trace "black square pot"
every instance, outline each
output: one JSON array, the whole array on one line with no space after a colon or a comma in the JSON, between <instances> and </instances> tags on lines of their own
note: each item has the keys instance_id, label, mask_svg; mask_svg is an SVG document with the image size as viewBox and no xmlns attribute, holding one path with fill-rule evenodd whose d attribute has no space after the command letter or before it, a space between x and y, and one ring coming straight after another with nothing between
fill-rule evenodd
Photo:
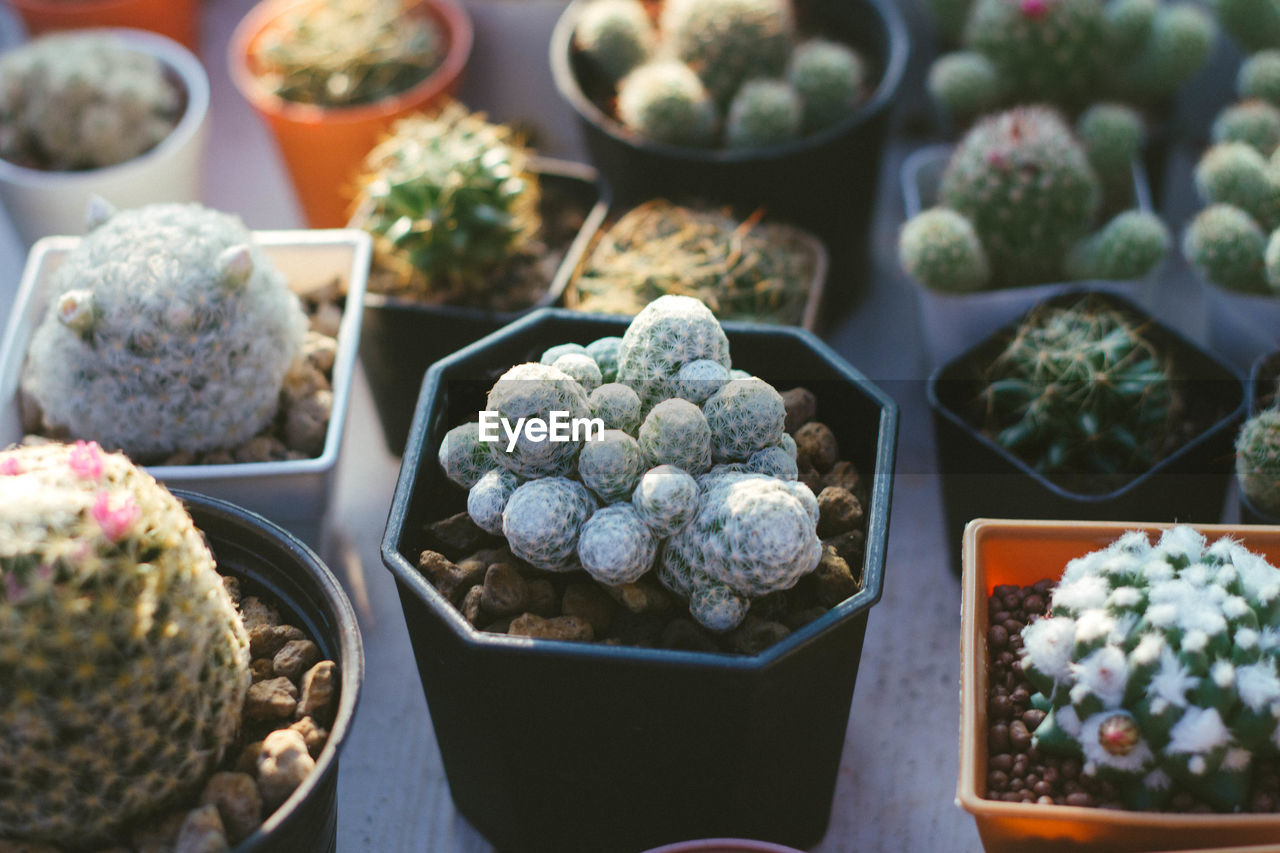
<instances>
[{"instance_id":1,"label":"black square pot","mask_svg":"<svg viewBox=\"0 0 1280 853\"><path fill-rule=\"evenodd\" d=\"M520 311L501 312L464 306L435 305L374 293L367 293L362 318L360 355L387 446L393 456L403 453L421 381L428 367L435 361L495 331L536 307L552 305L560 298L568 278L604 216L606 207L593 168L574 163L537 157L533 165L541 184L580 204L588 213L582 230L571 243L549 287L536 306Z\"/></svg>"},{"instance_id":2,"label":"black square pot","mask_svg":"<svg viewBox=\"0 0 1280 853\"><path fill-rule=\"evenodd\" d=\"M191 492L174 489L213 552L219 573L239 578L247 594L262 594L276 604L287 623L300 627L320 647L321 659L338 663L340 688L338 705L327 741L310 776L253 834L234 847L234 853L328 853L336 850L338 758L353 721L364 670L362 644L355 614L338 581L315 553L299 539L263 517L227 502Z\"/></svg>"},{"instance_id":3,"label":"black square pot","mask_svg":"<svg viewBox=\"0 0 1280 853\"><path fill-rule=\"evenodd\" d=\"M908 31L895 0L796 0L797 18L802 28L815 29L855 47L866 59L878 82L871 96L851 115L830 127L789 144L742 151L690 148L651 142L624 128L597 104L611 89L573 47L573 33L586 0L575 0L565 10L552 36L550 60L557 89L577 113L589 157L620 202L633 203L657 196L696 195L715 203L765 207L773 214L815 231L827 239L863 245L878 184L881 154L891 112L905 71L910 48Z\"/></svg>"},{"instance_id":4,"label":"black square pot","mask_svg":"<svg viewBox=\"0 0 1280 853\"><path fill-rule=\"evenodd\" d=\"M443 476L435 453L448 427L476 417L496 376L553 344L623 334L629 320L547 308L435 364L426 376L382 545L382 558L395 577L453 798L458 810L491 842L504 851L635 851L688 838L738 836L809 846L822 837L828 821L869 609L882 594L898 411L893 401L809 332L725 323L736 365L784 388L803 383L817 394L820 418L834 430L843 452L871 483L861 591L759 655L747 656L562 642L484 633L473 628L415 567L424 543L423 525L465 509L465 493Z\"/></svg>"},{"instance_id":5,"label":"black square pot","mask_svg":"<svg viewBox=\"0 0 1280 853\"><path fill-rule=\"evenodd\" d=\"M975 518L1013 518L1026 519L1216 523L1220 518L1231 473L1235 432L1246 411L1244 382L1228 365L1136 307L1133 303L1109 293L1092 291L1093 297L1147 319L1146 333L1163 351L1174 354L1174 376L1189 404L1209 425L1150 467L1116 488L1100 493L1073 491L1042 476L1022 460L997 445L964 415L967 405L981 386L972 365L988 363L1003 347L1019 323L1011 323L969 351L939 368L928 380L927 397L933 416L948 542L952 548L952 569L959 573L960 547L966 523ZM1087 291L1076 289L1042 302L1058 306L1074 301Z\"/></svg>"}]
</instances>

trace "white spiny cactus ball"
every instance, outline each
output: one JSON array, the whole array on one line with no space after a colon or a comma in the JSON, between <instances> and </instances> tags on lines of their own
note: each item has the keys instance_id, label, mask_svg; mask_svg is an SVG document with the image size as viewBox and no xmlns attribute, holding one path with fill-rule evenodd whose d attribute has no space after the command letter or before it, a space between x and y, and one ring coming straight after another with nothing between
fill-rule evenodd
<instances>
[{"instance_id":1,"label":"white spiny cactus ball","mask_svg":"<svg viewBox=\"0 0 1280 853\"><path fill-rule=\"evenodd\" d=\"M674 396L674 378L686 364L703 359L714 361L729 369L731 364L728 339L713 313L699 300L687 296L667 295L654 300L635 317L624 335L619 349L618 380L631 385L647 404Z\"/></svg>"}]
</instances>

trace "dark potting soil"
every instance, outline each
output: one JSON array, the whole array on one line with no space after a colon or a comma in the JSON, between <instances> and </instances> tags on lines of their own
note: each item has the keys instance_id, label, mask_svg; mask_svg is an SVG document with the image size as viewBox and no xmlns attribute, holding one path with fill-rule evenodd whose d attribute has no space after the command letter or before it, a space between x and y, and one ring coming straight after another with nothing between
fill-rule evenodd
<instances>
[{"instance_id":1,"label":"dark potting soil","mask_svg":"<svg viewBox=\"0 0 1280 853\"><path fill-rule=\"evenodd\" d=\"M1124 809L1119 790L1112 782L1084 774L1081 760L1043 754L1032 744L1034 731L1046 715L1029 704L1035 689L1021 672L1022 628L1044 614L1057 581L1045 579L1029 586L997 585L988 600L988 729L987 738L988 768L985 798L1001 801ZM1263 813L1280 812L1280 758L1270 757L1255 762L1254 789L1243 811ZM1178 813L1213 813L1214 807L1184 791L1175 794L1164 811Z\"/></svg>"}]
</instances>

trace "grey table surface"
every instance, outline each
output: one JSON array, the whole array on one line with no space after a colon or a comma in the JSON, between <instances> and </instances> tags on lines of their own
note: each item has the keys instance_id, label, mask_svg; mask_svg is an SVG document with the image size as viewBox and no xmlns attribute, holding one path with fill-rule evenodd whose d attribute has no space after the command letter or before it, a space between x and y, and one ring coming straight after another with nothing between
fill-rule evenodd
<instances>
[{"instance_id":1,"label":"grey table surface","mask_svg":"<svg viewBox=\"0 0 1280 853\"><path fill-rule=\"evenodd\" d=\"M831 321L826 338L843 356L896 397L902 414L884 597L871 614L826 837L813 851L960 853L981 849L972 820L953 804L958 761L959 581L948 568L929 414L925 403L922 341L914 295L899 274L893 245L903 215L897 168L911 148L932 140L907 134L923 125L920 89L928 38L919 40L898 114L898 131L885 153L873 240L872 269L863 281L831 281L829 289L858 289L855 305ZM363 375L352 400L327 556L357 608L367 656L367 674L354 729L340 761L339 851L427 851L481 853L493 848L454 810L393 581L379 559L379 545L400 461L386 451ZM207 0L202 54L212 79L212 136L206 171L206 204L240 214L252 228L298 228L302 221L274 145L264 127L234 90L226 73L226 47L231 30L251 4L248 0ZM473 59L479 69L462 94L473 106L489 107L500 119L516 104L552 116L547 153L578 158L577 138L538 63L546 50L538 46L515 54L481 30ZM1173 257L1160 275L1161 317L1203 339L1198 285L1181 260ZM1207 105L1223 100L1233 54L1222 49L1217 71L1195 82L1182 118L1190 138L1203 138ZM1188 175L1195 145L1175 147L1168 174L1173 176L1162 212L1176 232L1195 208ZM0 320L6 314L26 255L6 220L0 223ZM490 0L473 0L469 5L488 17L525 6L548 20L563 3L551 0ZM527 97L499 97L491 87L506 79L533 88ZM922 31L914 7L907 8L918 36Z\"/></svg>"}]
</instances>

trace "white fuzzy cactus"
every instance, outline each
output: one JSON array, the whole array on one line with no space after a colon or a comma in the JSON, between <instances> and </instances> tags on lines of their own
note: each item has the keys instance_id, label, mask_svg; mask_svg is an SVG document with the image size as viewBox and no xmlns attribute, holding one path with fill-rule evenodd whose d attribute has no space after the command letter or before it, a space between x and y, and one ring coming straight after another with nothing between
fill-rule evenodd
<instances>
[{"instance_id":1,"label":"white fuzzy cactus","mask_svg":"<svg viewBox=\"0 0 1280 853\"><path fill-rule=\"evenodd\" d=\"M480 477L469 490L467 501L467 511L472 520L482 529L493 535L503 535L503 513L510 498L520 484L519 477L504 469L492 469Z\"/></svg>"},{"instance_id":2,"label":"white fuzzy cactus","mask_svg":"<svg viewBox=\"0 0 1280 853\"><path fill-rule=\"evenodd\" d=\"M648 405L674 396L674 377L686 364L702 359L712 360L727 368L731 365L728 340L712 312L696 298L667 294L655 300L638 313L624 334L619 350L618 380L631 385Z\"/></svg>"},{"instance_id":3,"label":"white fuzzy cactus","mask_svg":"<svg viewBox=\"0 0 1280 853\"><path fill-rule=\"evenodd\" d=\"M308 324L296 296L238 218L196 205L158 204L115 214L82 240L52 275L48 287L50 308L31 339L21 387L40 405L46 424L145 460L183 451L195 453L240 445L269 425L275 416L283 380L300 355Z\"/></svg>"},{"instance_id":4,"label":"white fuzzy cactus","mask_svg":"<svg viewBox=\"0 0 1280 853\"><path fill-rule=\"evenodd\" d=\"M553 367L560 370L577 381L589 395L602 383L602 373L596 361L589 354L572 352L561 355L552 363Z\"/></svg>"},{"instance_id":5,"label":"white fuzzy cactus","mask_svg":"<svg viewBox=\"0 0 1280 853\"><path fill-rule=\"evenodd\" d=\"M539 418L549 421L553 412L565 413L572 419L589 417L590 409L586 392L577 381L559 369L544 364L526 363L512 368L504 373L489 392L486 408L514 425L522 418ZM499 464L521 477L530 478L566 475L575 471L580 442L535 440L522 430L512 450L508 451L506 443L495 443L492 452Z\"/></svg>"},{"instance_id":6,"label":"white fuzzy cactus","mask_svg":"<svg viewBox=\"0 0 1280 853\"><path fill-rule=\"evenodd\" d=\"M673 384L673 390L675 395L699 405L703 404L707 399L719 391L730 379L728 369L721 363L707 359L700 359L686 364L677 371Z\"/></svg>"},{"instance_id":7,"label":"white fuzzy cactus","mask_svg":"<svg viewBox=\"0 0 1280 853\"><path fill-rule=\"evenodd\" d=\"M697 481L682 469L669 465L660 465L645 472L633 492L632 502L640 517L661 537L669 537L691 521L699 507L699 491Z\"/></svg>"},{"instance_id":8,"label":"white fuzzy cactus","mask_svg":"<svg viewBox=\"0 0 1280 853\"><path fill-rule=\"evenodd\" d=\"M755 452L779 443L785 433L785 405L780 394L769 384L757 378L731 380L705 402L704 411L712 436L712 453L715 461L746 461Z\"/></svg>"},{"instance_id":9,"label":"white fuzzy cactus","mask_svg":"<svg viewBox=\"0 0 1280 853\"><path fill-rule=\"evenodd\" d=\"M587 355L586 347L580 344L574 343L566 343L553 346L544 351L539 359L539 363L550 366L554 364L558 359L565 355L577 354L578 355Z\"/></svg>"},{"instance_id":10,"label":"white fuzzy cactus","mask_svg":"<svg viewBox=\"0 0 1280 853\"><path fill-rule=\"evenodd\" d=\"M592 342L586 346L586 353L595 360L602 373L602 382L607 383L612 383L616 381L617 376L619 352L622 341L621 337L613 336L606 336Z\"/></svg>"},{"instance_id":11,"label":"white fuzzy cactus","mask_svg":"<svg viewBox=\"0 0 1280 853\"><path fill-rule=\"evenodd\" d=\"M637 435L641 422L642 405L639 397L631 387L617 382L609 382L598 387L590 393L589 402L591 416L602 420L605 429L617 429L632 435Z\"/></svg>"},{"instance_id":12,"label":"white fuzzy cactus","mask_svg":"<svg viewBox=\"0 0 1280 853\"><path fill-rule=\"evenodd\" d=\"M695 405L686 400L675 398L662 401L650 411L639 431L639 446L649 467L667 464L673 465L693 474L698 474L707 470L711 463L711 431L703 412Z\"/></svg>"},{"instance_id":13,"label":"white fuzzy cactus","mask_svg":"<svg viewBox=\"0 0 1280 853\"><path fill-rule=\"evenodd\" d=\"M757 451L750 456L747 462L748 470L785 480L796 480L799 474L794 449L789 453L785 447L774 445Z\"/></svg>"},{"instance_id":14,"label":"white fuzzy cactus","mask_svg":"<svg viewBox=\"0 0 1280 853\"><path fill-rule=\"evenodd\" d=\"M658 539L630 504L618 504L598 509L582 528L578 543L578 555L583 568L599 582L613 586L635 582L651 569L657 555Z\"/></svg>"},{"instance_id":15,"label":"white fuzzy cactus","mask_svg":"<svg viewBox=\"0 0 1280 853\"><path fill-rule=\"evenodd\" d=\"M576 551L581 528L596 510L597 504L587 488L580 483L566 478L553 476L529 481L518 486L508 499L503 512L502 531L513 554L542 570L556 572L572 571L579 568Z\"/></svg>"},{"instance_id":16,"label":"white fuzzy cactus","mask_svg":"<svg viewBox=\"0 0 1280 853\"><path fill-rule=\"evenodd\" d=\"M181 113L181 98L158 59L131 48L115 36L79 33L46 35L0 57L0 157L18 165L60 171L100 168L128 161L153 148L171 133Z\"/></svg>"},{"instance_id":17,"label":"white fuzzy cactus","mask_svg":"<svg viewBox=\"0 0 1280 853\"><path fill-rule=\"evenodd\" d=\"M628 500L646 467L638 442L634 438L621 430L605 430L599 438L586 442L579 455L578 470L583 483L590 488L601 501L607 504Z\"/></svg>"},{"instance_id":18,"label":"white fuzzy cactus","mask_svg":"<svg viewBox=\"0 0 1280 853\"><path fill-rule=\"evenodd\" d=\"M492 451L496 443L481 441L478 420L452 428L446 433L438 452L438 461L449 479L466 489L470 489L488 472L498 465Z\"/></svg>"}]
</instances>

